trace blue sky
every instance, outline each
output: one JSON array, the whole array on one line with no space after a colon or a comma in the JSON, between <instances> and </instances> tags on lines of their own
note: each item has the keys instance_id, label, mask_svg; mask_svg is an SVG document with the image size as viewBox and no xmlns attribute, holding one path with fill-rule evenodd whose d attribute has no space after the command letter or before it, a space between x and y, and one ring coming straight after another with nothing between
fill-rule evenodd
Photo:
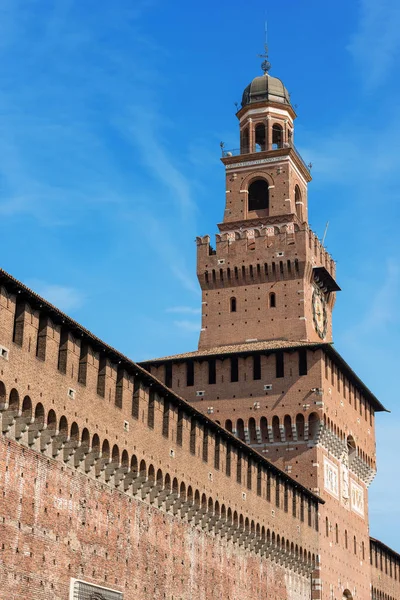
<instances>
[{"instance_id":1,"label":"blue sky","mask_svg":"<svg viewBox=\"0 0 400 600\"><path fill-rule=\"evenodd\" d=\"M337 261L338 281L342 288L335 310L334 335L336 347L392 413L378 416L378 474L370 493L371 534L400 551L400 481L395 442L400 431L400 412L397 387L400 290L399 244L400 94L400 6L397 0L369 0L325 2L310 0L252 1L249 12L239 0L194 3L145 0L107 2L96 0L0 0L0 227L3 251L1 265L115 347L136 360L190 350L197 346L201 300L195 274L195 235L214 234L224 209L224 172L219 160L221 139L233 149L239 145L234 103L240 101L243 88L260 70L265 10L268 10L271 73L283 79L297 107L296 145L313 168L309 196L311 226L322 237L326 220L330 221L326 245Z\"/></svg>"}]
</instances>

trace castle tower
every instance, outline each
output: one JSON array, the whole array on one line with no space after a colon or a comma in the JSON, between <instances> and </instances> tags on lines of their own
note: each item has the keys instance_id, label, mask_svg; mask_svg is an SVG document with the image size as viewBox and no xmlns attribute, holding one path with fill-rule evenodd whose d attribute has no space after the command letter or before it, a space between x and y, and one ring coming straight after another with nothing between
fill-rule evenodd
<instances>
[{"instance_id":1,"label":"castle tower","mask_svg":"<svg viewBox=\"0 0 400 600\"><path fill-rule=\"evenodd\" d=\"M320 571L316 576L313 598L328 600L346 598L370 599L371 570L369 554L368 488L376 472L375 434L375 412L386 410L332 346L332 312L338 287L335 278L335 264L308 225L307 187L311 179L310 172L293 145L295 115L288 92L281 81L267 73L254 79L244 92L242 106L237 114L240 132L240 150L222 152L226 174L226 196L224 217L216 237L216 250L212 249L209 236L197 238L197 272L202 291L202 326L198 351L146 362L146 368L212 418L300 483L321 496L324 502L319 512ZM300 503L292 509L299 512L305 535L309 518ZM285 506L285 496L275 496L276 507Z\"/></svg>"},{"instance_id":2,"label":"castle tower","mask_svg":"<svg viewBox=\"0 0 400 600\"><path fill-rule=\"evenodd\" d=\"M226 173L226 201L223 221L218 225L219 233L216 237L216 251L211 247L209 236L197 238L197 273L202 291L202 325L199 344L200 349L245 342L278 339L294 341L331 341L332 334L331 321L336 292L339 288L335 281L335 263L308 227L307 185L311 178L310 171L294 147L294 121L296 117L288 92L282 82L266 73L252 81L244 90L241 109L236 113L239 121L240 149L230 151L223 149L222 159Z\"/></svg>"}]
</instances>

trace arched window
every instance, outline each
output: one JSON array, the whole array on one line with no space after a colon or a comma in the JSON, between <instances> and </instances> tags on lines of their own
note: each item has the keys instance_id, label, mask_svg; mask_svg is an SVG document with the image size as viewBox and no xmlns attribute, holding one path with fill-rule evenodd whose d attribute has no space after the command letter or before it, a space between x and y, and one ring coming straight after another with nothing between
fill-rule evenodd
<instances>
[{"instance_id":1,"label":"arched window","mask_svg":"<svg viewBox=\"0 0 400 600\"><path fill-rule=\"evenodd\" d=\"M298 185L296 185L295 188L295 208L297 216L301 222L303 219L303 208L302 197L300 189Z\"/></svg>"},{"instance_id":2,"label":"arched window","mask_svg":"<svg viewBox=\"0 0 400 600\"><path fill-rule=\"evenodd\" d=\"M356 445L354 439L350 434L347 438L347 448L349 456L349 459L352 459L356 454Z\"/></svg>"},{"instance_id":3,"label":"arched window","mask_svg":"<svg viewBox=\"0 0 400 600\"><path fill-rule=\"evenodd\" d=\"M283 131L282 126L278 124L274 124L272 128L272 148L275 149L282 148L283 146Z\"/></svg>"},{"instance_id":4,"label":"arched window","mask_svg":"<svg viewBox=\"0 0 400 600\"><path fill-rule=\"evenodd\" d=\"M237 310L237 302L235 297L232 297L230 300L230 312L236 312Z\"/></svg>"},{"instance_id":5,"label":"arched window","mask_svg":"<svg viewBox=\"0 0 400 600\"><path fill-rule=\"evenodd\" d=\"M255 137L256 151L260 152L266 150L266 129L264 124L260 123L256 125L255 130Z\"/></svg>"},{"instance_id":6,"label":"arched window","mask_svg":"<svg viewBox=\"0 0 400 600\"><path fill-rule=\"evenodd\" d=\"M257 179L250 184L248 190L248 211L265 210L269 210L269 186L267 181L263 179Z\"/></svg>"},{"instance_id":7,"label":"arched window","mask_svg":"<svg viewBox=\"0 0 400 600\"><path fill-rule=\"evenodd\" d=\"M241 131L241 154L246 154L250 152L249 143L249 130L247 126L245 129Z\"/></svg>"},{"instance_id":8,"label":"arched window","mask_svg":"<svg viewBox=\"0 0 400 600\"><path fill-rule=\"evenodd\" d=\"M275 308L276 306L276 294L273 292L272 291L269 295L269 307L271 308Z\"/></svg>"}]
</instances>

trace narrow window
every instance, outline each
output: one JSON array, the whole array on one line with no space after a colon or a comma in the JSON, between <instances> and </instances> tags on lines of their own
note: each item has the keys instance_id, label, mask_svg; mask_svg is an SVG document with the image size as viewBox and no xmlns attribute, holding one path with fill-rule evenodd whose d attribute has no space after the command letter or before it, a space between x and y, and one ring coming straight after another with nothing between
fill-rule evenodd
<instances>
[{"instance_id":1,"label":"narrow window","mask_svg":"<svg viewBox=\"0 0 400 600\"><path fill-rule=\"evenodd\" d=\"M237 454L237 471L236 475L237 483L241 484L242 476L242 459L240 451L238 451Z\"/></svg>"},{"instance_id":2,"label":"narrow window","mask_svg":"<svg viewBox=\"0 0 400 600\"><path fill-rule=\"evenodd\" d=\"M208 362L208 383L211 384L215 384L216 382L216 360L214 359L209 359Z\"/></svg>"},{"instance_id":3,"label":"narrow window","mask_svg":"<svg viewBox=\"0 0 400 600\"><path fill-rule=\"evenodd\" d=\"M306 349L302 349L298 351L299 363L299 375L302 376L307 375L308 371L307 364L307 351Z\"/></svg>"},{"instance_id":4,"label":"narrow window","mask_svg":"<svg viewBox=\"0 0 400 600\"><path fill-rule=\"evenodd\" d=\"M269 307L272 308L276 308L276 294L273 292L272 291L269 295Z\"/></svg>"},{"instance_id":5,"label":"narrow window","mask_svg":"<svg viewBox=\"0 0 400 600\"><path fill-rule=\"evenodd\" d=\"M136 419L140 418L139 417L139 398L141 386L140 387L140 382L135 376L134 383L134 387L132 399L132 417Z\"/></svg>"},{"instance_id":6,"label":"narrow window","mask_svg":"<svg viewBox=\"0 0 400 600\"><path fill-rule=\"evenodd\" d=\"M194 385L194 361L189 360L186 364L186 385L189 387Z\"/></svg>"},{"instance_id":7,"label":"narrow window","mask_svg":"<svg viewBox=\"0 0 400 600\"><path fill-rule=\"evenodd\" d=\"M269 207L269 186L268 182L262 179L257 179L250 184L248 188L248 211L259 211L263 210L268 211Z\"/></svg>"},{"instance_id":8,"label":"narrow window","mask_svg":"<svg viewBox=\"0 0 400 600\"><path fill-rule=\"evenodd\" d=\"M346 529L345 532L345 548L348 549L348 534Z\"/></svg>"},{"instance_id":9,"label":"narrow window","mask_svg":"<svg viewBox=\"0 0 400 600\"><path fill-rule=\"evenodd\" d=\"M308 526L311 527L312 525L312 504L310 500L308 500Z\"/></svg>"},{"instance_id":10,"label":"narrow window","mask_svg":"<svg viewBox=\"0 0 400 600\"><path fill-rule=\"evenodd\" d=\"M208 431L204 425L203 432L203 437L202 454L202 458L204 462L208 462Z\"/></svg>"},{"instance_id":11,"label":"narrow window","mask_svg":"<svg viewBox=\"0 0 400 600\"><path fill-rule=\"evenodd\" d=\"M284 511L287 513L289 509L289 492L288 485L289 484L285 483L284 490Z\"/></svg>"},{"instance_id":12,"label":"narrow window","mask_svg":"<svg viewBox=\"0 0 400 600\"><path fill-rule=\"evenodd\" d=\"M154 428L155 405L155 393L153 388L151 386L149 393L148 403L148 407L147 424L149 428Z\"/></svg>"},{"instance_id":13,"label":"narrow window","mask_svg":"<svg viewBox=\"0 0 400 600\"><path fill-rule=\"evenodd\" d=\"M282 352L277 352L275 356L276 358L276 378L280 378L284 377L284 353Z\"/></svg>"},{"instance_id":14,"label":"narrow window","mask_svg":"<svg viewBox=\"0 0 400 600\"><path fill-rule=\"evenodd\" d=\"M177 444L182 447L183 439L183 430L184 414L182 409L178 409L178 413L177 432Z\"/></svg>"},{"instance_id":15,"label":"narrow window","mask_svg":"<svg viewBox=\"0 0 400 600\"><path fill-rule=\"evenodd\" d=\"M261 496L262 490L262 468L260 464L258 464L257 467L257 495L260 496Z\"/></svg>"},{"instance_id":16,"label":"narrow window","mask_svg":"<svg viewBox=\"0 0 400 600\"><path fill-rule=\"evenodd\" d=\"M196 422L193 418L191 421L190 444L190 451L192 455L196 455Z\"/></svg>"},{"instance_id":17,"label":"narrow window","mask_svg":"<svg viewBox=\"0 0 400 600\"><path fill-rule=\"evenodd\" d=\"M326 519L326 537L329 537L329 521L327 516Z\"/></svg>"},{"instance_id":18,"label":"narrow window","mask_svg":"<svg viewBox=\"0 0 400 600\"><path fill-rule=\"evenodd\" d=\"M78 382L86 386L88 361L89 349L88 344L81 341L80 351L80 355L78 373Z\"/></svg>"},{"instance_id":19,"label":"narrow window","mask_svg":"<svg viewBox=\"0 0 400 600\"><path fill-rule=\"evenodd\" d=\"M266 495L267 501L271 502L271 475L269 471L267 473L267 486Z\"/></svg>"},{"instance_id":20,"label":"narrow window","mask_svg":"<svg viewBox=\"0 0 400 600\"><path fill-rule=\"evenodd\" d=\"M256 380L260 380L261 378L261 358L260 354L258 354L253 356L253 379Z\"/></svg>"},{"instance_id":21,"label":"narrow window","mask_svg":"<svg viewBox=\"0 0 400 600\"><path fill-rule=\"evenodd\" d=\"M58 370L62 373L66 374L67 364L68 342L69 336L69 332L65 327L61 328L60 337L58 357ZM99 372L100 370L100 364L99 366ZM102 358L99 362L101 363ZM22 345L22 340L21 343Z\"/></svg>"},{"instance_id":22,"label":"narrow window","mask_svg":"<svg viewBox=\"0 0 400 600\"><path fill-rule=\"evenodd\" d=\"M338 545L339 541L339 532L338 525L336 522L335 531L335 536L336 542Z\"/></svg>"},{"instance_id":23,"label":"narrow window","mask_svg":"<svg viewBox=\"0 0 400 600\"><path fill-rule=\"evenodd\" d=\"M97 394L102 397L105 398L106 375L107 365L107 359L105 355L101 355L99 361L98 371L97 386ZM65 369L64 371L59 367L60 371L65 373ZM66 361L64 367L66 370Z\"/></svg>"},{"instance_id":24,"label":"narrow window","mask_svg":"<svg viewBox=\"0 0 400 600\"><path fill-rule=\"evenodd\" d=\"M231 377L230 376L231 382L238 382L239 378L238 369L238 358L236 357L231 357L230 361L230 365Z\"/></svg>"},{"instance_id":25,"label":"narrow window","mask_svg":"<svg viewBox=\"0 0 400 600\"><path fill-rule=\"evenodd\" d=\"M252 462L250 458L248 458L247 475L247 487L250 491L252 488Z\"/></svg>"},{"instance_id":26,"label":"narrow window","mask_svg":"<svg viewBox=\"0 0 400 600\"><path fill-rule=\"evenodd\" d=\"M301 494L300 503L300 519L303 523L304 521L304 498L303 494Z\"/></svg>"},{"instance_id":27,"label":"narrow window","mask_svg":"<svg viewBox=\"0 0 400 600\"><path fill-rule=\"evenodd\" d=\"M220 437L217 435L215 438L215 444L214 463L214 468L219 470L220 468Z\"/></svg>"},{"instance_id":28,"label":"narrow window","mask_svg":"<svg viewBox=\"0 0 400 600\"><path fill-rule=\"evenodd\" d=\"M281 486L280 481L278 477L276 477L275 497L275 503L276 507L280 508L280 488Z\"/></svg>"},{"instance_id":29,"label":"narrow window","mask_svg":"<svg viewBox=\"0 0 400 600\"><path fill-rule=\"evenodd\" d=\"M297 516L297 493L295 489L293 489L292 496L292 516L296 518Z\"/></svg>"},{"instance_id":30,"label":"narrow window","mask_svg":"<svg viewBox=\"0 0 400 600\"><path fill-rule=\"evenodd\" d=\"M356 556L357 552L357 544L356 537L355 535L353 539L354 549L354 553Z\"/></svg>"},{"instance_id":31,"label":"narrow window","mask_svg":"<svg viewBox=\"0 0 400 600\"><path fill-rule=\"evenodd\" d=\"M123 390L124 376L125 372L123 368L119 367L118 366L117 377L115 395L115 406L118 408L122 408L123 398Z\"/></svg>"},{"instance_id":32,"label":"narrow window","mask_svg":"<svg viewBox=\"0 0 400 600\"><path fill-rule=\"evenodd\" d=\"M15 309L14 317L13 340L14 343L22 347L23 341L24 328L25 318L25 310L26 306L24 301L17 299Z\"/></svg>"},{"instance_id":33,"label":"narrow window","mask_svg":"<svg viewBox=\"0 0 400 600\"><path fill-rule=\"evenodd\" d=\"M39 324L37 338L36 355L40 360L44 361L46 356L47 329L48 318L45 314L41 313L39 319Z\"/></svg>"},{"instance_id":34,"label":"narrow window","mask_svg":"<svg viewBox=\"0 0 400 600\"><path fill-rule=\"evenodd\" d=\"M171 388L172 386L172 363L166 363L165 366L164 378L164 382L166 386Z\"/></svg>"},{"instance_id":35,"label":"narrow window","mask_svg":"<svg viewBox=\"0 0 400 600\"><path fill-rule=\"evenodd\" d=\"M163 407L163 420L162 433L164 437L168 437L169 435L169 424L170 408L169 401L165 399L164 398Z\"/></svg>"},{"instance_id":36,"label":"narrow window","mask_svg":"<svg viewBox=\"0 0 400 600\"><path fill-rule=\"evenodd\" d=\"M231 446L228 442L226 445L226 475L230 477L231 475Z\"/></svg>"}]
</instances>

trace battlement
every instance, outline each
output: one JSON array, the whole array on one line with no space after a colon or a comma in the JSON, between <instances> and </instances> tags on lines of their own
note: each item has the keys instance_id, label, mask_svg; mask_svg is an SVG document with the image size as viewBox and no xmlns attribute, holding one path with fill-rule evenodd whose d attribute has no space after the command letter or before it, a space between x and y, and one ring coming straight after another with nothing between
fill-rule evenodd
<instances>
[{"instance_id":1,"label":"battlement","mask_svg":"<svg viewBox=\"0 0 400 600\"><path fill-rule=\"evenodd\" d=\"M249 549L281 559L286 556L293 568L313 570L317 560L318 506L320 499L197 410L136 364L101 341L6 273L1 270L0 338L1 348L0 416L3 435L85 474L89 477L172 513L208 531L212 531ZM265 508L260 512L260 502L265 502Z\"/></svg>"}]
</instances>

